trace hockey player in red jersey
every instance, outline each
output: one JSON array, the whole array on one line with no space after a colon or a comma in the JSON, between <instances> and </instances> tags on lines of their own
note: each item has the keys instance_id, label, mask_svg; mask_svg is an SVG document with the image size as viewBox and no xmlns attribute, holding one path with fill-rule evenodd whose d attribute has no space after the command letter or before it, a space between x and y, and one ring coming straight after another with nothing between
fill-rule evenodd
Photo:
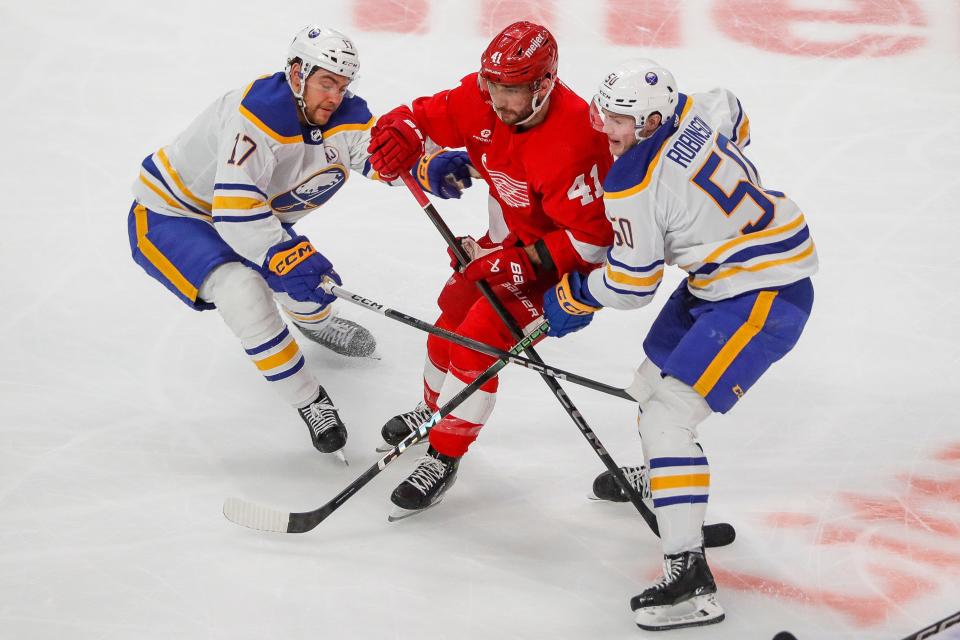
<instances>
[{"instance_id":1,"label":"hockey player in red jersey","mask_svg":"<svg viewBox=\"0 0 960 640\"><path fill-rule=\"evenodd\" d=\"M493 39L481 57L481 70L465 76L457 87L414 100L383 115L373 129L369 148L371 163L383 179L391 180L417 163L416 174L423 187L437 196L449 197L449 187L430 166L435 148L465 148L472 170L486 181L489 189L489 229L481 239L463 238L463 246L472 260L462 272L453 272L440 293L437 325L508 350L516 341L474 283L485 279L521 328L541 322L543 293L554 286L563 272L592 269L602 263L613 233L604 213L601 184L612 162L604 136L589 126L588 105L557 78L558 50L552 34L541 25L520 21L507 27ZM395 489L390 499L401 509L414 512L434 505L455 479L459 462L492 412L498 381L495 377L434 427L429 436L430 448L411 475ZM424 400L413 410L392 418L383 428L384 440L396 445L439 407L481 374L494 359L430 335L424 369Z\"/></svg>"}]
</instances>

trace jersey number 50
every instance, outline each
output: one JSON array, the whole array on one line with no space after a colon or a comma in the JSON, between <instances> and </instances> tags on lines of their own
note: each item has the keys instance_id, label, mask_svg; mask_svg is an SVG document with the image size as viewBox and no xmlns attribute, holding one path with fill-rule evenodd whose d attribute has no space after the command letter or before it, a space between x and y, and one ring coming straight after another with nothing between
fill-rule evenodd
<instances>
[{"instance_id":1,"label":"jersey number 50","mask_svg":"<svg viewBox=\"0 0 960 640\"><path fill-rule=\"evenodd\" d=\"M734 214L748 196L762 211L762 215L755 220L745 224L740 228L741 234L748 234L764 229L774 220L775 204L766 194L782 197L781 193L773 191L764 191L756 184L755 171L751 172L748 168L746 159L742 157L739 151L726 136L719 135L714 149L704 164L691 180L712 199L728 218ZM729 179L730 175L740 178L732 192L728 194L713 179L719 170ZM721 154L736 164L725 163Z\"/></svg>"}]
</instances>

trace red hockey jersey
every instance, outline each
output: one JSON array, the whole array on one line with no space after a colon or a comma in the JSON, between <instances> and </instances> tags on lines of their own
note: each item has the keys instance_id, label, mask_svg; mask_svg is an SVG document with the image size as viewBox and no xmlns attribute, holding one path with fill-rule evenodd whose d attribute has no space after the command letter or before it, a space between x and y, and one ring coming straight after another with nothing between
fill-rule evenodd
<instances>
[{"instance_id":1,"label":"red hockey jersey","mask_svg":"<svg viewBox=\"0 0 960 640\"><path fill-rule=\"evenodd\" d=\"M587 104L569 88L558 82L551 94L544 122L524 131L503 123L482 96L475 73L463 78L459 86L412 102L415 119L422 132L441 147L466 148L472 163L488 184L490 196L490 238L499 242L511 231L527 246L542 239L559 273L590 270L603 262L607 248L613 241L613 232L605 215L601 184L612 163L605 135L591 128Z\"/></svg>"}]
</instances>

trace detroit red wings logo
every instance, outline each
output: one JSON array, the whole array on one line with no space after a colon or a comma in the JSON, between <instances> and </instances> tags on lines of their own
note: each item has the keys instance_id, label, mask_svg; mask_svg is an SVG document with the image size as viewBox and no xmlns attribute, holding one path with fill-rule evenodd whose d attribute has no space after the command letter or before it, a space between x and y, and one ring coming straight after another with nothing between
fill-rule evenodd
<instances>
[{"instance_id":1,"label":"detroit red wings logo","mask_svg":"<svg viewBox=\"0 0 960 640\"><path fill-rule=\"evenodd\" d=\"M530 207L529 190L527 183L512 178L505 173L498 171L492 170L487 166L485 153L480 157L484 167L487 171L493 184L502 200L507 204L513 207L520 208Z\"/></svg>"}]
</instances>

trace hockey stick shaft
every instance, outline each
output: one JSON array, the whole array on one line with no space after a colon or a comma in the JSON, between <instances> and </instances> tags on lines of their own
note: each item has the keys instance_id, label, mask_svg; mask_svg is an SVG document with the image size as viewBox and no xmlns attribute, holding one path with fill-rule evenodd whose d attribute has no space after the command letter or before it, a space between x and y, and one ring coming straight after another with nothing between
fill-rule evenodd
<instances>
[{"instance_id":1,"label":"hockey stick shaft","mask_svg":"<svg viewBox=\"0 0 960 640\"><path fill-rule=\"evenodd\" d=\"M225 516L234 523L255 529L291 533L302 533L312 530L361 489L408 448L423 439L440 420L451 412L509 363L505 358L495 362L474 381L465 387L435 412L428 420L364 472L323 506L309 512L285 512L231 498L225 501L223 511ZM524 337L510 350L511 355L521 353L543 334L544 329L539 327Z\"/></svg>"},{"instance_id":2,"label":"hockey stick shaft","mask_svg":"<svg viewBox=\"0 0 960 640\"><path fill-rule=\"evenodd\" d=\"M655 535L660 536L656 515L644 504L641 496L627 480L619 468L556 379L541 373L542 378L595 452ZM405 184L447 244L461 266L466 266L470 260L464 250L420 186L408 171L400 174ZM514 319L496 296L487 282L478 280L477 286L501 320L514 336L521 336L522 332ZM703 531L704 545L710 547L727 545L731 543L735 534L728 523L705 525ZM533 347L527 350L530 359L540 365L545 364Z\"/></svg>"},{"instance_id":3,"label":"hockey stick shaft","mask_svg":"<svg viewBox=\"0 0 960 640\"><path fill-rule=\"evenodd\" d=\"M378 302L351 292L327 280L322 286L323 290L341 299L367 309L411 327L473 350L500 359L506 359L508 362L554 378L560 379L613 396L633 402L637 402L627 391L565 370L536 362L528 358L513 354L483 342L478 341L442 328L386 306ZM545 334L548 325L545 320L538 328Z\"/></svg>"},{"instance_id":4,"label":"hockey stick shaft","mask_svg":"<svg viewBox=\"0 0 960 640\"><path fill-rule=\"evenodd\" d=\"M960 612L955 613L908 636L903 640L920 640L931 637L952 626L960 624Z\"/></svg>"}]
</instances>

